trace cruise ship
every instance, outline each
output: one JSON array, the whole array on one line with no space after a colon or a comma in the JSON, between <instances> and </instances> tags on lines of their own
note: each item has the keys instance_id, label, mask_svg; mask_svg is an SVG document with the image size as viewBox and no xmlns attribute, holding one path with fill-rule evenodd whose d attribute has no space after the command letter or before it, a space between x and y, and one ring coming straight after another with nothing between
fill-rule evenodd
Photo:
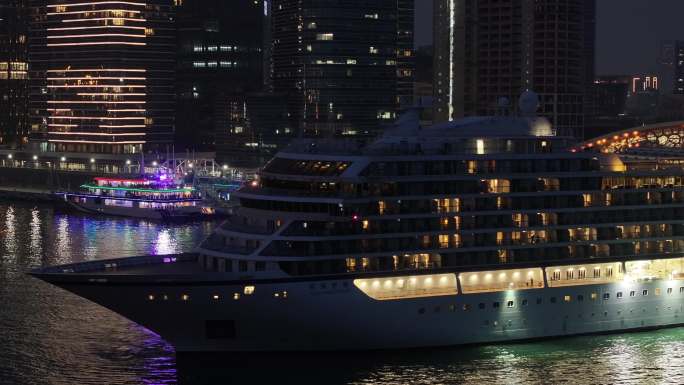
<instances>
[{"instance_id":1,"label":"cruise ship","mask_svg":"<svg viewBox=\"0 0 684 385\"><path fill-rule=\"evenodd\" d=\"M584 144L556 135L548 120L534 116L534 95L525 96L518 115L471 118L422 128L415 114L402 117L395 127L370 143L332 139L300 140L276 155L260 172L258 179L232 194L240 200L239 210L189 254L96 261L33 270L32 275L106 307L151 330L175 346L178 352L270 352L374 350L482 344L669 327L684 324L684 172L674 136L683 134L684 122L615 133ZM660 137L670 138L671 148Z\"/></svg>"}]
</instances>

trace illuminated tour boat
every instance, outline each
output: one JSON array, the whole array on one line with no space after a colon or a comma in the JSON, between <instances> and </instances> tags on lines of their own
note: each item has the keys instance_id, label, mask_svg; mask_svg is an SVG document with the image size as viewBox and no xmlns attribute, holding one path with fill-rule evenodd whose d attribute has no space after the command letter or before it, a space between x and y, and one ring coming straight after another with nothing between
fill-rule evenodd
<instances>
[{"instance_id":1,"label":"illuminated tour boat","mask_svg":"<svg viewBox=\"0 0 684 385\"><path fill-rule=\"evenodd\" d=\"M171 220L196 219L214 214L213 208L205 206L202 199L194 188L176 184L171 180L163 176L156 178L127 179L115 178L95 178L93 182L81 186L81 191L74 193L58 193L69 206L83 212L98 214L160 220Z\"/></svg>"},{"instance_id":2,"label":"illuminated tour boat","mask_svg":"<svg viewBox=\"0 0 684 385\"><path fill-rule=\"evenodd\" d=\"M537 117L524 99L521 115L471 118L423 128L408 114L376 140L366 144L331 139L299 140L275 156L261 171L256 185L247 184L233 194L242 204L236 213L199 245L196 253L173 256L153 256L89 262L41 269L31 274L110 309L159 334L180 352L225 351L239 352L355 350L407 348L489 343L657 328L684 324L684 171L673 148L658 149L658 136L684 135L684 121L672 127L641 127L582 144L556 135L547 119Z\"/></svg>"}]
</instances>

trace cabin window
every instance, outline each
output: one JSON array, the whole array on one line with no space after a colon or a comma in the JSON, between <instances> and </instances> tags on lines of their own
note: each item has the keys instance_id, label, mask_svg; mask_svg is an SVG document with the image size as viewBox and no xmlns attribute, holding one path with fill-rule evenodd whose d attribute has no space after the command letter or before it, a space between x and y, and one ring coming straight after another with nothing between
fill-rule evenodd
<instances>
[{"instance_id":1,"label":"cabin window","mask_svg":"<svg viewBox=\"0 0 684 385\"><path fill-rule=\"evenodd\" d=\"M483 303L479 303L478 305L479 309L483 309L481 310L485 309L485 304Z\"/></svg>"},{"instance_id":2,"label":"cabin window","mask_svg":"<svg viewBox=\"0 0 684 385\"><path fill-rule=\"evenodd\" d=\"M564 298L564 302L571 302L572 298L570 295L565 295Z\"/></svg>"},{"instance_id":3,"label":"cabin window","mask_svg":"<svg viewBox=\"0 0 684 385\"><path fill-rule=\"evenodd\" d=\"M667 290L667 294L672 294L673 289L672 288L668 288Z\"/></svg>"},{"instance_id":4,"label":"cabin window","mask_svg":"<svg viewBox=\"0 0 684 385\"><path fill-rule=\"evenodd\" d=\"M617 298L621 298L623 297L623 293L621 292L617 292L616 296Z\"/></svg>"},{"instance_id":5,"label":"cabin window","mask_svg":"<svg viewBox=\"0 0 684 385\"><path fill-rule=\"evenodd\" d=\"M542 304L543 300L541 297L540 297L536 299L536 304L538 305Z\"/></svg>"},{"instance_id":6,"label":"cabin window","mask_svg":"<svg viewBox=\"0 0 684 385\"><path fill-rule=\"evenodd\" d=\"M255 286L245 286L244 289L244 294L247 295L251 295L253 294L255 290Z\"/></svg>"},{"instance_id":7,"label":"cabin window","mask_svg":"<svg viewBox=\"0 0 684 385\"><path fill-rule=\"evenodd\" d=\"M556 297L551 297L550 300L551 303L556 303Z\"/></svg>"},{"instance_id":8,"label":"cabin window","mask_svg":"<svg viewBox=\"0 0 684 385\"><path fill-rule=\"evenodd\" d=\"M498 302L494 302L493 304L493 308L498 309L500 307L500 303Z\"/></svg>"},{"instance_id":9,"label":"cabin window","mask_svg":"<svg viewBox=\"0 0 684 385\"><path fill-rule=\"evenodd\" d=\"M603 296L603 300L608 300L610 298L610 294L608 293L604 293Z\"/></svg>"},{"instance_id":10,"label":"cabin window","mask_svg":"<svg viewBox=\"0 0 684 385\"><path fill-rule=\"evenodd\" d=\"M630 297L635 297L635 291L631 290L633 291L630 291Z\"/></svg>"},{"instance_id":11,"label":"cabin window","mask_svg":"<svg viewBox=\"0 0 684 385\"><path fill-rule=\"evenodd\" d=\"M642 295L644 296L648 296L648 291L649 290L645 289L642 291Z\"/></svg>"},{"instance_id":12,"label":"cabin window","mask_svg":"<svg viewBox=\"0 0 684 385\"><path fill-rule=\"evenodd\" d=\"M598 298L598 294L596 293L591 293L591 297L590 295L591 300L596 300Z\"/></svg>"},{"instance_id":13,"label":"cabin window","mask_svg":"<svg viewBox=\"0 0 684 385\"><path fill-rule=\"evenodd\" d=\"M510 300L512 301L508 301L507 303L507 307L509 308L513 308L514 306L514 301Z\"/></svg>"},{"instance_id":14,"label":"cabin window","mask_svg":"<svg viewBox=\"0 0 684 385\"><path fill-rule=\"evenodd\" d=\"M464 312L465 311L469 311L471 308L470 304L463 304L462 308Z\"/></svg>"},{"instance_id":15,"label":"cabin window","mask_svg":"<svg viewBox=\"0 0 684 385\"><path fill-rule=\"evenodd\" d=\"M660 288L656 288L655 291L655 295L658 296L661 294L661 290Z\"/></svg>"},{"instance_id":16,"label":"cabin window","mask_svg":"<svg viewBox=\"0 0 684 385\"><path fill-rule=\"evenodd\" d=\"M585 300L584 299L583 295L578 295L577 298L577 300L581 302L581 301Z\"/></svg>"}]
</instances>

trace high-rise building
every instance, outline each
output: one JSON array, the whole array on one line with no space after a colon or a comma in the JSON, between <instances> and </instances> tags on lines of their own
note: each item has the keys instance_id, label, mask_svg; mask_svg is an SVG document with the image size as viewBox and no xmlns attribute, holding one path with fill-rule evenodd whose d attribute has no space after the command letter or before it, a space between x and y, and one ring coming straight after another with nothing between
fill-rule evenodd
<instances>
[{"instance_id":1,"label":"high-rise building","mask_svg":"<svg viewBox=\"0 0 684 385\"><path fill-rule=\"evenodd\" d=\"M684 94L684 41L675 41L674 44L674 94Z\"/></svg>"},{"instance_id":2,"label":"high-rise building","mask_svg":"<svg viewBox=\"0 0 684 385\"><path fill-rule=\"evenodd\" d=\"M217 159L222 163L237 167L254 168L265 164L278 150L287 145L292 138L294 130L289 126L289 122L286 96L265 92L263 93L252 93L233 98L224 113L217 118L220 124L231 129L217 131Z\"/></svg>"},{"instance_id":3,"label":"high-rise building","mask_svg":"<svg viewBox=\"0 0 684 385\"><path fill-rule=\"evenodd\" d=\"M414 90L416 62L414 48L414 31L415 7L414 0L397 0L397 92L398 102L400 107L411 107L414 103Z\"/></svg>"},{"instance_id":4,"label":"high-rise building","mask_svg":"<svg viewBox=\"0 0 684 385\"><path fill-rule=\"evenodd\" d=\"M268 0L185 0L176 2L178 45L176 132L176 150L220 150L227 145L233 147L231 132L237 128L230 126L231 120L225 118L236 105L242 105L247 93L262 92L269 67L265 53L270 42L268 38Z\"/></svg>"},{"instance_id":5,"label":"high-rise building","mask_svg":"<svg viewBox=\"0 0 684 385\"><path fill-rule=\"evenodd\" d=\"M397 97L397 76L398 0L273 0L272 8L273 72L273 87L275 92L287 95L293 128L308 136L329 136L333 135L356 136L374 135L384 123L392 121L396 117Z\"/></svg>"},{"instance_id":6,"label":"high-rise building","mask_svg":"<svg viewBox=\"0 0 684 385\"><path fill-rule=\"evenodd\" d=\"M174 124L174 83L176 46L172 0L140 0L122 1L100 0L32 0L31 31L29 43L30 75L31 79L30 102L32 140L41 151L134 154L143 151L167 151L173 140Z\"/></svg>"},{"instance_id":7,"label":"high-rise building","mask_svg":"<svg viewBox=\"0 0 684 385\"><path fill-rule=\"evenodd\" d=\"M547 0L542 2L533 0L435 0L435 121L446 121L465 116L494 114L501 110L505 99L512 106L524 90L535 90L540 96L540 114L549 118L560 135L581 137L584 124L584 111L593 78L595 26L595 0Z\"/></svg>"},{"instance_id":8,"label":"high-rise building","mask_svg":"<svg viewBox=\"0 0 684 385\"><path fill-rule=\"evenodd\" d=\"M26 142L28 127L28 79L27 40L28 28L27 19L28 5L26 0L5 0L0 6L0 141L0 145L6 145L14 147L22 147Z\"/></svg>"}]
</instances>

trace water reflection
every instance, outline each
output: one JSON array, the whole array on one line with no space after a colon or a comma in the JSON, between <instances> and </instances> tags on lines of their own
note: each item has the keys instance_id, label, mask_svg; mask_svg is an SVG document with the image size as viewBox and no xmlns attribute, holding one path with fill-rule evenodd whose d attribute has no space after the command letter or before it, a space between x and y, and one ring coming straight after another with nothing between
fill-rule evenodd
<instances>
[{"instance_id":1,"label":"water reflection","mask_svg":"<svg viewBox=\"0 0 684 385\"><path fill-rule=\"evenodd\" d=\"M29 226L30 228L29 233L30 241L28 255L30 259L29 263L32 265L38 265L40 261L40 257L43 249L42 246L41 223L41 219L40 212L37 208L33 208L30 213L31 215L31 220Z\"/></svg>"},{"instance_id":2,"label":"water reflection","mask_svg":"<svg viewBox=\"0 0 684 385\"><path fill-rule=\"evenodd\" d=\"M212 225L207 223L182 226L164 226L149 222L56 213L49 207L41 207L0 204L0 348L0 383L17 384L47 383L62 384L208 384L227 383L392 385L397 384L574 384L684 384L684 329L673 329L647 333L575 338L536 343L449 349L432 349L398 352L331 354L218 355L176 356L172 348L155 334L120 317L103 308L22 274L32 267L100 258L160 253L173 253L189 250L212 229Z\"/></svg>"},{"instance_id":3,"label":"water reflection","mask_svg":"<svg viewBox=\"0 0 684 385\"><path fill-rule=\"evenodd\" d=\"M234 355L180 355L177 359L179 384L249 383L298 384L352 384L356 385L441 384L492 385L563 384L684 384L684 370L681 365L684 361L684 329L671 329L653 332L608 336L582 337L533 343L446 349L428 349L392 352L335 354L281 354L250 356Z\"/></svg>"}]
</instances>

